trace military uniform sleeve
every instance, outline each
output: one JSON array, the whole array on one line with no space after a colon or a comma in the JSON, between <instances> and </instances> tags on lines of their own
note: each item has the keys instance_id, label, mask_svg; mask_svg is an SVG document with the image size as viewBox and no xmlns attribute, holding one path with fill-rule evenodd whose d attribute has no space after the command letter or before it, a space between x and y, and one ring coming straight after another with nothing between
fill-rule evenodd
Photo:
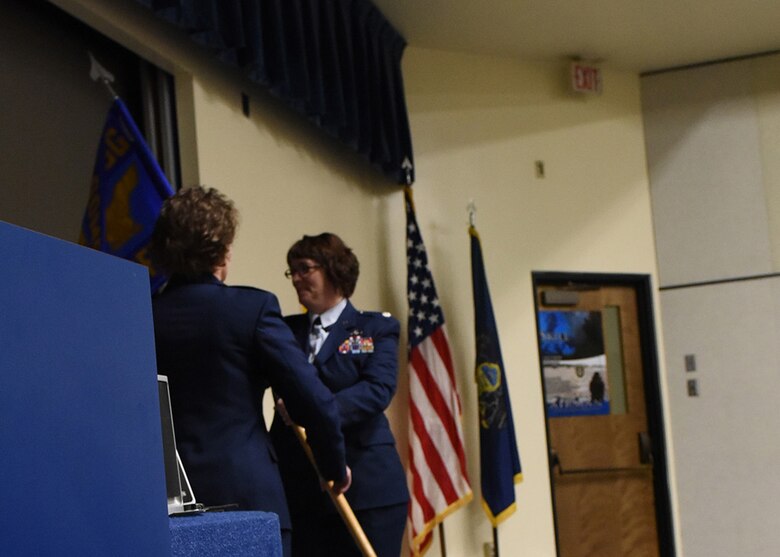
<instances>
[{"instance_id":1,"label":"military uniform sleeve","mask_svg":"<svg viewBox=\"0 0 780 557\"><path fill-rule=\"evenodd\" d=\"M344 479L346 467L343 438L338 410L334 396L320 380L314 367L309 364L288 326L284 323L276 297L270 294L258 316L254 334L264 370L273 389L283 398L291 418L306 429L309 442L321 473L326 480L340 481Z\"/></svg>"}]
</instances>

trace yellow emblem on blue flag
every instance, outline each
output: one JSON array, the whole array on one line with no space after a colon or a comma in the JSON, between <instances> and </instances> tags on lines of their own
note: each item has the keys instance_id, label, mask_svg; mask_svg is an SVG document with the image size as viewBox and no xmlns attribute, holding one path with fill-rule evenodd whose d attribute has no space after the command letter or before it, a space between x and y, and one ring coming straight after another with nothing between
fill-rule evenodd
<instances>
[{"instance_id":1,"label":"yellow emblem on blue flag","mask_svg":"<svg viewBox=\"0 0 780 557\"><path fill-rule=\"evenodd\" d=\"M478 385L480 421L480 450L482 501L484 509L494 528L516 510L514 484L522 480L521 464L517 448L506 374L502 359L497 329L485 273L480 241L475 229L471 227L469 231L471 239L472 278L474 302L476 353L475 379Z\"/></svg>"},{"instance_id":2,"label":"yellow emblem on blue flag","mask_svg":"<svg viewBox=\"0 0 780 557\"><path fill-rule=\"evenodd\" d=\"M502 387L502 378L501 367L495 362L484 362L477 365L476 372L480 420L480 427L485 428L502 428L506 422L506 407Z\"/></svg>"}]
</instances>

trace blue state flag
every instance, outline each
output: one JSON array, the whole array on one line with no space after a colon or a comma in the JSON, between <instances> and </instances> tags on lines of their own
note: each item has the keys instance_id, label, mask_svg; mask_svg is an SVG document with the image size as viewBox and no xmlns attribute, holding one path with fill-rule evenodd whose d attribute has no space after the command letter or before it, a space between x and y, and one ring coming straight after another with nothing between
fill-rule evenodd
<instances>
[{"instance_id":1,"label":"blue state flag","mask_svg":"<svg viewBox=\"0 0 780 557\"><path fill-rule=\"evenodd\" d=\"M175 192L163 173L121 99L116 98L109 110L98 148L90 189L89 199L82 224L79 244L146 265L150 272L151 289L154 293L167 279L162 272L152 266L147 255L148 244L163 202Z\"/></svg>"},{"instance_id":2,"label":"blue state flag","mask_svg":"<svg viewBox=\"0 0 780 557\"><path fill-rule=\"evenodd\" d=\"M483 507L494 528L516 510L514 485L522 480L522 471L516 441L507 380L502 359L497 329L484 268L480 239L474 226L470 228L476 347L475 379L477 384L479 400L481 483Z\"/></svg>"}]
</instances>

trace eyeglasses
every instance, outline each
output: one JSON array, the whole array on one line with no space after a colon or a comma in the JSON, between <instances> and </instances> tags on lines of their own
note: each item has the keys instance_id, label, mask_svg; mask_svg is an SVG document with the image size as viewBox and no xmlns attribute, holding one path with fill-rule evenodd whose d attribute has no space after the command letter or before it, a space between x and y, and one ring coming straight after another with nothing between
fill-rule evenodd
<instances>
[{"instance_id":1,"label":"eyeglasses","mask_svg":"<svg viewBox=\"0 0 780 557\"><path fill-rule=\"evenodd\" d=\"M284 274L287 279L291 278L296 274L302 277L304 277L308 275L314 270L322 267L319 265L307 265L297 265L287 269Z\"/></svg>"}]
</instances>

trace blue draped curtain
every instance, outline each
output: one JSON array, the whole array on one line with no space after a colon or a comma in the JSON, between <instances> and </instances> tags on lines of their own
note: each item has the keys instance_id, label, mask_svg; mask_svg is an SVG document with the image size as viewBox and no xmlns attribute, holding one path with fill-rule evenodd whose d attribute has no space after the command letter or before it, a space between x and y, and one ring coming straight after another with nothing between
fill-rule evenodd
<instances>
[{"instance_id":1,"label":"blue draped curtain","mask_svg":"<svg viewBox=\"0 0 780 557\"><path fill-rule=\"evenodd\" d=\"M401 59L406 42L369 0L136 0L187 33L197 43L211 50L219 59L240 69L252 80L262 85L296 111L304 115L327 133L359 153L393 180L403 184L414 180L412 149L401 71Z\"/></svg>"}]
</instances>

